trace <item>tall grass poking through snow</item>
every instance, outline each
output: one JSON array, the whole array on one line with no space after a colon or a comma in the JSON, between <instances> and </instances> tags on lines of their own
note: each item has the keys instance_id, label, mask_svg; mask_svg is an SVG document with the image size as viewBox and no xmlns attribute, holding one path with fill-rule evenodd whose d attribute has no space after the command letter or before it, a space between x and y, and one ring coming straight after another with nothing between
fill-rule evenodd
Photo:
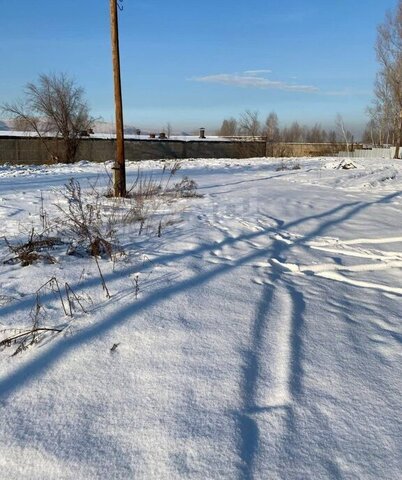
<instances>
[{"instance_id":1,"label":"tall grass poking through snow","mask_svg":"<svg viewBox=\"0 0 402 480\"><path fill-rule=\"evenodd\" d=\"M101 260L116 262L122 255L127 255L120 241L126 239L128 233L138 235L144 234L161 236L165 225L171 221L170 216L178 210L173 205L178 199L197 196L197 184L187 177L176 179L180 166L179 161L171 164L165 164L159 175L145 174L138 169L136 178L129 190L128 198L115 198L110 196L110 186L107 192L95 183L84 189L79 181L73 178L66 183L55 204L57 215L49 215L41 193L40 210L38 214L37 223L28 233L28 238L21 241L4 239L10 253L2 264L28 266L34 264L55 263L70 256L92 258L95 262L103 290L107 298L112 297L102 271ZM47 338L51 338L65 330L71 324L68 319L63 323L59 324L59 317L44 323L42 317L47 310L46 303L42 304L42 293L47 289L56 294L59 299L65 316L71 318L73 314L73 305L78 304L82 312L86 312L80 301L79 292L75 293L67 283L53 276L42 285L35 293L36 302L30 315L29 326L18 329L1 331L0 350L15 345L17 354ZM138 298L139 286L137 276L135 286L135 298ZM53 250L59 255L50 255Z\"/></svg>"}]
</instances>

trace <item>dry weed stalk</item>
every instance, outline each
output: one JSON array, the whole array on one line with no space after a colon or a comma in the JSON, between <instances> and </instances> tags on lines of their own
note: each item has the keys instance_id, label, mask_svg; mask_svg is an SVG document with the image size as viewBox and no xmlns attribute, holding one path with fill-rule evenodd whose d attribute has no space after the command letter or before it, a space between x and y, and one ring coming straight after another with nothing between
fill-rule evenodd
<instances>
[{"instance_id":1,"label":"dry weed stalk","mask_svg":"<svg viewBox=\"0 0 402 480\"><path fill-rule=\"evenodd\" d=\"M56 327L57 326L50 327L40 325L45 319L45 312L44 307L41 302L41 296L44 291L51 291L60 300L60 304L65 316L72 318L75 310L75 302L79 306L83 313L87 313L79 298L68 283L64 283L64 288L61 288L59 283L56 277L52 277L39 288L35 293L35 303L30 312L31 322L31 326L25 329L11 329L14 333L0 341L0 350L14 345L18 345L12 356L14 356L33 345L38 343L50 332L54 334L60 333L65 329L67 325ZM11 330L4 330L0 333L9 333Z\"/></svg>"}]
</instances>

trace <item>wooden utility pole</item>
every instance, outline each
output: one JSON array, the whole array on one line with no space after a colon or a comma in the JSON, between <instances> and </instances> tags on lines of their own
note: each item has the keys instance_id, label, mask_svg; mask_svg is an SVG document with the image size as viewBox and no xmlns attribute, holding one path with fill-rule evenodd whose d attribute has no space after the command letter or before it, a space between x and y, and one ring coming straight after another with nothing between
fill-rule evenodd
<instances>
[{"instance_id":1,"label":"wooden utility pole","mask_svg":"<svg viewBox=\"0 0 402 480\"><path fill-rule=\"evenodd\" d=\"M126 180L125 163L124 140L123 114L120 66L119 40L118 25L118 0L110 0L111 35L114 84L116 135L116 154L114 167L114 193L116 197L126 197Z\"/></svg>"}]
</instances>

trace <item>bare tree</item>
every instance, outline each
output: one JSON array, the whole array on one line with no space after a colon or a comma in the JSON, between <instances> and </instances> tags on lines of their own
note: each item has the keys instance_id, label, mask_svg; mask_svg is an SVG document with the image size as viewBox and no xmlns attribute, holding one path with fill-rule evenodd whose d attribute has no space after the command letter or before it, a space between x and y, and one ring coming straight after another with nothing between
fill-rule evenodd
<instances>
[{"instance_id":1,"label":"bare tree","mask_svg":"<svg viewBox=\"0 0 402 480\"><path fill-rule=\"evenodd\" d=\"M375 98L371 106L367 108L367 112L370 118L364 134L364 142L370 142L374 145L395 144L398 137L399 123L399 110L397 105L394 101L392 92L389 84L383 71L377 73L374 89Z\"/></svg>"},{"instance_id":2,"label":"bare tree","mask_svg":"<svg viewBox=\"0 0 402 480\"><path fill-rule=\"evenodd\" d=\"M280 138L279 122L277 114L275 112L271 112L266 119L265 124L265 134L269 142L277 142L281 139Z\"/></svg>"},{"instance_id":3,"label":"bare tree","mask_svg":"<svg viewBox=\"0 0 402 480\"><path fill-rule=\"evenodd\" d=\"M74 81L65 74L53 75L41 74L37 83L28 83L25 88L25 99L14 103L2 105L2 110L13 118L14 122L36 132L43 142L52 159L68 163L75 161L78 148L83 132L91 129L95 121L90 115L88 105L84 98L84 90L77 86ZM50 134L54 135L61 140L62 148L61 156L54 150L51 143L45 137Z\"/></svg>"},{"instance_id":4,"label":"bare tree","mask_svg":"<svg viewBox=\"0 0 402 480\"><path fill-rule=\"evenodd\" d=\"M282 137L283 141L288 142L303 142L304 140L304 134L303 130L304 130L297 121L295 121L289 126L291 127L284 128L282 132Z\"/></svg>"},{"instance_id":5,"label":"bare tree","mask_svg":"<svg viewBox=\"0 0 402 480\"><path fill-rule=\"evenodd\" d=\"M378 130L377 128L377 124L373 118L371 118L367 124L362 136L362 142L366 144L370 144L375 146L379 144L377 134Z\"/></svg>"},{"instance_id":6,"label":"bare tree","mask_svg":"<svg viewBox=\"0 0 402 480\"><path fill-rule=\"evenodd\" d=\"M252 137L258 137L261 133L261 124L259 120L259 115L258 111L253 111L247 110L240 115L239 126L240 133Z\"/></svg>"},{"instance_id":7,"label":"bare tree","mask_svg":"<svg viewBox=\"0 0 402 480\"><path fill-rule=\"evenodd\" d=\"M322 143L326 142L327 138L327 132L323 129L322 129L321 125L317 123L311 128L306 128L305 135L306 141L309 143Z\"/></svg>"},{"instance_id":8,"label":"bare tree","mask_svg":"<svg viewBox=\"0 0 402 480\"><path fill-rule=\"evenodd\" d=\"M342 117L338 115L337 124L338 131L334 130L327 130L318 123L310 127L306 125L301 125L298 121L293 121L290 125L280 128L278 116L275 112L271 112L266 118L265 123L261 125L258 112L247 110L240 115L238 122L235 118L224 119L220 128L216 133L222 136L233 136L241 134L257 139L261 136L265 137L267 151L270 145L272 155L274 151L274 144L281 142L286 143L337 143L337 138L341 136L341 141L347 142L347 149L352 141L352 134L346 130Z\"/></svg>"},{"instance_id":9,"label":"bare tree","mask_svg":"<svg viewBox=\"0 0 402 480\"><path fill-rule=\"evenodd\" d=\"M399 154L402 143L402 0L399 1L394 12L388 12L384 22L378 28L376 47L377 58L380 64L380 78L386 88L387 96L387 100L396 107L396 118L394 118L397 132L395 145L396 147L395 158L399 158ZM382 104L384 99L375 92L377 98Z\"/></svg>"},{"instance_id":10,"label":"bare tree","mask_svg":"<svg viewBox=\"0 0 402 480\"><path fill-rule=\"evenodd\" d=\"M343 118L340 114L337 114L336 121L336 125L340 136L343 141L345 142L348 154L351 150L351 145L353 142L353 137L352 133L348 130L346 129L345 124Z\"/></svg>"},{"instance_id":11,"label":"bare tree","mask_svg":"<svg viewBox=\"0 0 402 480\"><path fill-rule=\"evenodd\" d=\"M391 142L395 143L398 137L400 107L397 102L395 102L391 87L385 75L381 72L379 72L376 77L375 88L374 92L376 97L374 107L378 125L382 133L383 140L380 141L381 145L384 141L387 145Z\"/></svg>"},{"instance_id":12,"label":"bare tree","mask_svg":"<svg viewBox=\"0 0 402 480\"><path fill-rule=\"evenodd\" d=\"M327 140L328 142L333 144L337 143L337 134L335 130L331 130L327 132Z\"/></svg>"},{"instance_id":13,"label":"bare tree","mask_svg":"<svg viewBox=\"0 0 402 480\"><path fill-rule=\"evenodd\" d=\"M236 136L238 132L238 123L236 119L232 117L228 119L224 119L220 128L216 133L220 136L228 137L232 136Z\"/></svg>"}]
</instances>

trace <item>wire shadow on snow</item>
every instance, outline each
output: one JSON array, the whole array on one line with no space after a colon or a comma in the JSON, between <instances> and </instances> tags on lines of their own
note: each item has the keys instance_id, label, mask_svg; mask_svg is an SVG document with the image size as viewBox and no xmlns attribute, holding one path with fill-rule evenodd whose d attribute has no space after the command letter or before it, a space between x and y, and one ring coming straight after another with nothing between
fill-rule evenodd
<instances>
[{"instance_id":1,"label":"wire shadow on snow","mask_svg":"<svg viewBox=\"0 0 402 480\"><path fill-rule=\"evenodd\" d=\"M259 448L259 427L253 415L271 411L279 408L285 412L287 427L290 435L294 435L295 423L292 405L272 406L257 405L257 388L260 366L261 345L263 332L269 322L270 309L276 285L281 281L282 273L274 270L268 277L270 283L264 286L254 320L249 348L243 355L242 392L243 411L236 414L240 434L239 445L239 455L243 462L240 471L240 480L249 480L253 479L254 460ZM274 239L270 251L273 258L281 259L285 252L292 249L296 245L305 243L323 234L327 229L350 219L362 210L375 204L388 203L402 192L396 192L373 202L356 202L340 206L328 212L303 218L283 225L281 229L286 230L309 221L329 217L346 209L339 218L330 218L305 235L296 240L291 244L286 244ZM290 335L290 367L289 390L293 399L297 399L302 393L303 381L303 371L302 362L303 354L302 331L304 324L304 314L306 307L303 293L297 290L289 279L287 289L292 305Z\"/></svg>"},{"instance_id":2,"label":"wire shadow on snow","mask_svg":"<svg viewBox=\"0 0 402 480\"><path fill-rule=\"evenodd\" d=\"M0 396L4 398L11 394L25 384L30 382L57 362L70 351L106 332L118 325L127 321L140 312L176 295L206 283L217 276L222 275L252 261L258 260L262 257L277 255L283 251L283 246L275 247L276 241L273 248L269 247L252 253L236 260L229 264L225 264L168 287L158 290L149 296L130 305L125 306L103 321L78 332L74 336L58 341L45 352L38 355L35 359L29 360L6 377L0 380ZM344 204L322 213L305 217L286 224L282 227L288 229L314 219L325 218L346 210L340 217L327 221L305 237L310 240L330 226L338 224L348 219L362 210L378 203L386 203L402 193L398 192L376 201L367 203L357 202ZM158 258L159 262L175 261L209 251L218 245L209 243L189 251L164 255ZM253 232L234 238L226 238L219 246L232 245L245 240L250 240L279 230L273 227L257 232ZM25 299L16 304L9 304L0 308L0 315L27 308L32 305L32 299ZM139 269L138 265L105 276L106 281L124 277L132 272L133 268ZM79 284L80 290L99 284L99 279L93 278ZM293 244L302 243L301 238ZM76 284L71 287L76 289ZM42 298L43 303L47 298ZM48 294L50 299L52 294Z\"/></svg>"},{"instance_id":3,"label":"wire shadow on snow","mask_svg":"<svg viewBox=\"0 0 402 480\"><path fill-rule=\"evenodd\" d=\"M297 239L293 244L301 244L311 240L316 236L323 233L323 229L333 225L338 224L372 205L389 202L395 197L402 195L402 191L384 197L378 200L366 203L362 202L358 202L346 203L324 212L304 217L300 219L287 223L282 224L280 228L274 227L265 228L256 232L251 232L235 238L229 237L218 244L203 244L194 249L181 252L162 255L157 260L159 263L174 262L187 257L196 256L206 252L214 248L233 245L240 241L253 240L271 233L276 233L281 230L287 230L312 220L318 220L322 218L328 217L347 209L354 207L348 215L335 220L330 220L323 225L326 227L319 227L313 232L306 236ZM0 307L0 316L10 314L24 309L28 309L32 306L34 299L32 295L32 298L26 296L17 303L8 304L4 306ZM104 275L106 283L129 275L134 269L138 270L147 267L147 260L143 262L119 271ZM72 288L84 289L99 285L99 277L92 277L79 284L72 285ZM43 297L44 302L52 299L52 294Z\"/></svg>"}]
</instances>

